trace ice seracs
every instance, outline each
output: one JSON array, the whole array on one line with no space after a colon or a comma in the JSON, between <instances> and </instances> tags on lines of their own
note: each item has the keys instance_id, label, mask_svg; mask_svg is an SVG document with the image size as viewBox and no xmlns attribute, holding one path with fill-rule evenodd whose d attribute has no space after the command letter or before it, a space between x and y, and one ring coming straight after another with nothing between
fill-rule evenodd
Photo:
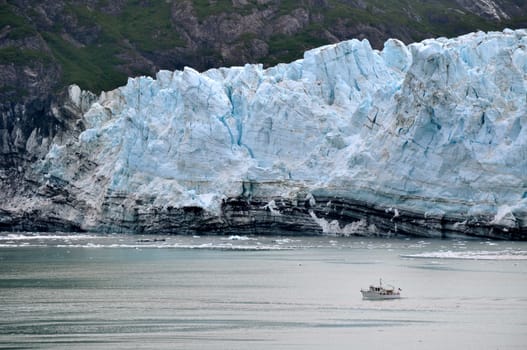
<instances>
[{"instance_id":1,"label":"ice seracs","mask_svg":"<svg viewBox=\"0 0 527 350\"><path fill-rule=\"evenodd\" d=\"M102 94L82 118L85 128L75 143L54 146L36 171L70 185L86 213L80 224L85 229L116 229L143 230L149 225L175 231L200 220L215 227L242 225L246 228L279 223L291 228L298 217L304 226L351 234L352 227L371 233L386 230L416 233L421 226L433 235L443 231L483 235L525 233L527 222L527 33L524 29L489 33L478 32L451 39L431 39L406 46L398 40L388 40L382 51L373 50L367 41L352 40L307 51L301 60L265 69L260 65L214 69L201 73L189 68L176 72L160 71L155 78L146 77L130 78L125 86ZM70 95L77 105L82 94L77 88L70 88ZM165 228L159 218L164 215L173 219ZM356 221L362 225L348 226Z\"/></svg>"}]
</instances>

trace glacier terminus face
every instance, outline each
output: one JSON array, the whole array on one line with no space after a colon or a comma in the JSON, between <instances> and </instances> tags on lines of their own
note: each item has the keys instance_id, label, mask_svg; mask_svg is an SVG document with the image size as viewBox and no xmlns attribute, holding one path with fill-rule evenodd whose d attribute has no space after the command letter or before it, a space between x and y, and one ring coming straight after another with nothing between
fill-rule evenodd
<instances>
[{"instance_id":1,"label":"glacier terminus face","mask_svg":"<svg viewBox=\"0 0 527 350\"><path fill-rule=\"evenodd\" d=\"M373 50L367 40L351 40L307 51L301 60L265 69L260 65L214 69L201 73L187 67L182 71L159 71L156 77L130 78L125 86L101 94L82 114L83 131L76 138L55 144L34 169L44 183L54 182L69 192L75 205L63 205L37 198L31 205L45 211L56 211L85 230L181 233L226 230L260 233L281 230L300 233L369 234L402 233L427 236L469 235L500 238L527 239L527 30L506 30L502 32L478 32L451 39L431 39L406 46L398 40L388 40L382 51ZM77 86L69 87L71 103L80 106L83 94Z\"/></svg>"}]
</instances>

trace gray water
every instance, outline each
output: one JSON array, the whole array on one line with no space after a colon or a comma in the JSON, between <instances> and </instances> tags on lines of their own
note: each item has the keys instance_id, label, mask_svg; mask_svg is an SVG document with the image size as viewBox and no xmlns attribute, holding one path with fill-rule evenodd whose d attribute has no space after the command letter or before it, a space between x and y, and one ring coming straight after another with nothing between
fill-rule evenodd
<instances>
[{"instance_id":1,"label":"gray water","mask_svg":"<svg viewBox=\"0 0 527 350\"><path fill-rule=\"evenodd\" d=\"M527 349L527 243L511 242L344 238L326 237L319 238L219 237L147 237L128 235L13 234L0 232L0 348L37 349L366 349ZM379 281L402 288L402 300L363 301L359 290Z\"/></svg>"}]
</instances>

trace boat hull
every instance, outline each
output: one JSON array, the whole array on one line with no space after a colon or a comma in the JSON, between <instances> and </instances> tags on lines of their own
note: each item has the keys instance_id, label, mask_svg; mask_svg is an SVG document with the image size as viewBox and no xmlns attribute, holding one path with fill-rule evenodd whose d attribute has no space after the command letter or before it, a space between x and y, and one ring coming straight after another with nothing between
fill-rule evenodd
<instances>
[{"instance_id":1,"label":"boat hull","mask_svg":"<svg viewBox=\"0 0 527 350\"><path fill-rule=\"evenodd\" d=\"M383 300L400 299L400 294L380 294L368 291L361 291L363 299L368 300Z\"/></svg>"}]
</instances>

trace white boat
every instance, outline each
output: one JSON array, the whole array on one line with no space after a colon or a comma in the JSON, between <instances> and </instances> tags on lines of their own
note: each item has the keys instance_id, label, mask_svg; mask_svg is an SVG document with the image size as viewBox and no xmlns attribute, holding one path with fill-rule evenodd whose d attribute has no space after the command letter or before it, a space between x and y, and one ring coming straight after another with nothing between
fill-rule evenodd
<instances>
[{"instance_id":1,"label":"white boat","mask_svg":"<svg viewBox=\"0 0 527 350\"><path fill-rule=\"evenodd\" d=\"M378 286L370 285L369 289L361 289L361 294L362 292L363 299L370 300L377 300L396 299L400 299L400 293L402 290L391 285L382 286L382 280L381 278Z\"/></svg>"}]
</instances>

